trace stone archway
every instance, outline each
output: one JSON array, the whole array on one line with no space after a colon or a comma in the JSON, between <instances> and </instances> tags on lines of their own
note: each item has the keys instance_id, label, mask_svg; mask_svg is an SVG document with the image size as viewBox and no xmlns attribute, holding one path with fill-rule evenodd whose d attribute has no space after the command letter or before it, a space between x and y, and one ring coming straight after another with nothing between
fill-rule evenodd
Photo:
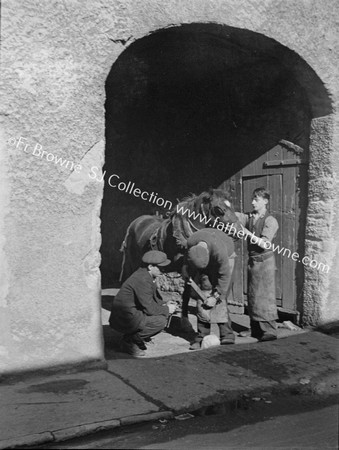
<instances>
[{"instance_id":1,"label":"stone archway","mask_svg":"<svg viewBox=\"0 0 339 450\"><path fill-rule=\"evenodd\" d=\"M331 102L323 84L312 69L297 54L266 36L246 30L215 24L194 23L160 30L134 42L119 57L112 67L106 83L106 157L104 169L106 176L116 173L125 184L130 181L140 188L157 193L174 204L177 198L192 192L202 191L210 185L216 187L228 179L242 167L254 160L283 138L309 150L308 192L304 189L303 219L304 224L299 237L305 246L305 252L321 262L325 258L318 240L325 229L317 221L319 205L330 214L331 205L316 186L318 169L322 162L323 143L330 144L330 131L326 129L331 112ZM105 183L102 211L102 271L104 285L112 284L112 272L118 272L121 259L118 250L128 223L139 215L164 211ZM307 323L318 321L321 291L315 287L318 279L326 276L306 267L302 303L300 308Z\"/></svg>"},{"instance_id":2,"label":"stone archway","mask_svg":"<svg viewBox=\"0 0 339 450\"><path fill-rule=\"evenodd\" d=\"M212 114L224 95L215 95L204 60L212 60L213 74L218 73L215 52L231 55L250 54L265 61L274 59L290 76L281 95L293 92L293 85L300 87L298 97L301 102L303 90L310 114L308 188L304 234L305 254L330 266L328 274L305 267L302 312L306 323L326 324L339 319L338 286L339 279L338 222L339 193L335 177L339 170L338 69L337 22L339 3L335 1L251 1L217 0L128 2L102 0L98 2L62 2L45 3L41 8L29 1L19 11L15 2L7 2L4 12L3 43L4 73L6 80L1 118L4 129L0 150L1 166L0 257L3 267L0 299L1 373L96 361L103 358L100 298L100 240L103 239L102 278L119 266L119 243L127 221L150 205L123 192L114 191L116 199L106 195L102 203L102 185L90 177L93 165L100 174L105 148L105 81L110 71L123 74L119 88L137 79L129 67L140 67L139 85L156 95L157 83L148 83L147 66L143 75L141 54L152 43L163 42L150 60L155 63L165 51L173 75L181 68L180 54L186 53L202 63L196 66L195 87L192 91L191 74L182 88L182 97L190 104L190 97L212 98L208 110L217 120L207 124L203 110L194 107L191 115L185 103L164 117L153 114L153 119L172 124L170 131L177 129L177 110L184 112L179 117L180 135L167 134L165 143L161 139L163 131L145 134L150 140L137 140L141 149L154 148L169 151L150 154L150 161L163 156L154 165L162 169L154 179L156 192L172 201L191 190L199 190L210 183L210 174L215 174L223 183L222 170L229 165L214 165L219 143L225 151L230 149L216 132L219 117ZM118 141L123 138L122 128L114 137L113 127L107 127L106 167L120 174L121 180L139 183L142 189L154 186L148 170L131 173L130 167L119 166L115 160L109 168L110 155L127 154L128 148ZM21 137L30 145L29 150L38 144L46 151L82 165L81 173L55 166L7 143ZM187 38L178 40L177 57L168 58L169 44L180 31ZM194 166L184 165L188 177L183 177L177 161L195 155ZM187 119L196 141L191 141L183 126ZM171 97L167 92L168 106L180 104L178 96ZM133 91L135 99L142 103L142 89ZM134 150L131 166L139 163L138 152ZM128 113L135 118L135 103L131 102ZM243 114L238 109L234 122L238 125ZM206 51L207 39L212 41L211 55ZM172 76L170 86L177 86L182 77L177 80ZM245 71L237 71L244 87ZM146 115L142 124L152 123L150 115ZM102 205L102 234L100 230L100 209ZM135 50L135 59L124 65ZM232 130L232 121L228 120L226 130ZM224 120L233 116L225 109ZM240 91L232 90L229 95L238 96ZM165 111L163 104L153 111ZM195 116L201 128L193 125ZM177 177L190 183L178 183ZM113 122L119 123L119 113Z\"/></svg>"},{"instance_id":3,"label":"stone archway","mask_svg":"<svg viewBox=\"0 0 339 450\"><path fill-rule=\"evenodd\" d=\"M196 66L196 75L181 87L182 97L190 104L190 95L211 98L208 110L217 120L207 123L203 110L194 107L191 114L185 103L164 117L153 114L153 119L172 124L163 142L163 128L145 135L152 140L136 140L142 150L154 148L168 152L150 152L150 158L161 171L152 180L148 170L134 172L112 160L129 149L118 140L124 137L121 127L115 136L113 126L107 127L106 169L119 173L121 180L139 183L141 188L154 187L158 193L172 201L177 197L215 183L214 173L222 183L228 165L215 164L214 157L220 149L231 151L217 132L220 117L212 114L224 95L211 95L210 70L205 70L204 60L212 59L213 73L218 73L214 52L231 55L250 54L267 62L275 60L289 76L282 95L293 91L293 86L298 86L298 100L305 98L310 117L308 187L304 234L305 254L330 266L328 274L305 267L302 310L305 323L326 324L339 319L338 286L339 279L338 222L339 193L335 177L339 170L338 69L337 22L339 3L334 0L324 2L225 0L166 1L128 2L102 0L84 4L79 8L78 2L53 2L37 8L30 1L19 11L15 2L7 2L4 13L3 50L6 86L2 108L3 139L0 146L1 169L0 254L2 265L0 297L1 373L96 361L103 358L100 293L100 240L103 239L102 278L119 266L119 245L127 220L153 206L114 190L115 199L106 192L102 203L102 184L93 181L91 168L95 166L99 175L105 150L105 83L108 73L107 95L116 91L108 86L114 73L121 81L118 89L138 78L130 68L140 67L139 85L156 95L157 83L148 83L147 66L142 67L141 53L152 43L163 42L151 59L154 64L164 51L172 73L171 86L179 85L173 76L181 66L180 54L186 53L202 63ZM39 144L44 150L82 165L81 173L76 173L29 155L23 148L5 144L21 137L30 145L29 150ZM168 58L169 45L180 32L185 38L179 39L177 57ZM177 167L183 156L196 156L193 166ZM107 123L119 124L119 115L110 118L107 102ZM177 110L183 111L179 118L180 136L171 135L177 127ZM143 103L142 89L135 89L133 98ZM169 105L180 104L178 96L171 96L167 93ZM139 164L138 151L133 151L130 166ZM187 119L196 141L184 132ZM207 38L213 42L210 55L206 54ZM131 118L135 117L135 103L131 102L129 111ZM244 87L245 71L237 71ZM152 123L150 115L146 115L142 124ZM235 124L244 115L236 111ZM102 204L102 228L100 233L100 208ZM226 130L232 130L232 121L228 120ZM225 109L224 120L233 116ZM240 92L235 90L228 94L237 97ZM153 111L165 111L163 104ZM195 116L201 128L193 125ZM233 76L221 80L238 80ZM190 80L196 80L194 91Z\"/></svg>"}]
</instances>

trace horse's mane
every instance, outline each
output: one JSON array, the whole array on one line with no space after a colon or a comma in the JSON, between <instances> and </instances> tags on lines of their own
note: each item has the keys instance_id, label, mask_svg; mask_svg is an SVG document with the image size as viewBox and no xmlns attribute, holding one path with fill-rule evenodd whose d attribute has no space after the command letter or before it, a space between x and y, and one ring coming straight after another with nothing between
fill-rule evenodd
<instances>
[{"instance_id":1,"label":"horse's mane","mask_svg":"<svg viewBox=\"0 0 339 450\"><path fill-rule=\"evenodd\" d=\"M182 198L179 202L179 204L184 203L186 203L186 206L189 207L200 208L200 206L202 202L204 203L210 200L212 196L221 198L222 199L226 200L230 200L230 196L229 196L228 192L224 191L221 189L212 189L212 188L208 190L210 191L204 191L198 195L191 193L188 195Z\"/></svg>"},{"instance_id":2,"label":"horse's mane","mask_svg":"<svg viewBox=\"0 0 339 450\"><path fill-rule=\"evenodd\" d=\"M192 193L190 193L190 194L184 197L180 200L179 199L179 203L186 202L194 201L198 196L196 194Z\"/></svg>"}]
</instances>

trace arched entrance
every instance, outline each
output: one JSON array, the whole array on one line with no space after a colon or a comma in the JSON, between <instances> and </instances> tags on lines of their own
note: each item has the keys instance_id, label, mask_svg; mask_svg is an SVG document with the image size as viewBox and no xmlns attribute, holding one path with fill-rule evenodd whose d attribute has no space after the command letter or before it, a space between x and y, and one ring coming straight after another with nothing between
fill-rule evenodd
<instances>
[{"instance_id":1,"label":"arched entrance","mask_svg":"<svg viewBox=\"0 0 339 450\"><path fill-rule=\"evenodd\" d=\"M193 192L197 193L211 186L216 187L222 185L232 191L236 207L240 208L253 184L267 184L276 194L273 203L280 199L279 211L281 224L279 240L282 245L303 254L308 197L307 186L307 166L309 158L310 129L312 119L329 114L331 110L327 92L317 75L298 55L275 41L257 33L216 24L195 23L160 30L133 43L122 53L112 67L106 84L106 156L104 169L107 177L115 173L115 180L133 184L142 190L153 192L175 204L176 199ZM104 286L112 285L117 278L121 262L120 245L127 227L131 220L142 214L165 213L164 209L111 186L106 181L102 209L102 273ZM293 276L293 308L298 310L297 299L301 297L303 282L303 266L291 265L280 283L280 302L283 307L282 290L289 276ZM270 162L290 160L288 167L294 170L287 175ZM234 303L241 307L244 297L244 286L239 284L235 294ZM288 215L294 218L294 225L288 229ZM262 166L265 161L271 163L262 174ZM302 157L297 156L295 149L301 149ZM302 164L290 162L302 158ZM279 263L282 274L283 259Z\"/></svg>"}]
</instances>

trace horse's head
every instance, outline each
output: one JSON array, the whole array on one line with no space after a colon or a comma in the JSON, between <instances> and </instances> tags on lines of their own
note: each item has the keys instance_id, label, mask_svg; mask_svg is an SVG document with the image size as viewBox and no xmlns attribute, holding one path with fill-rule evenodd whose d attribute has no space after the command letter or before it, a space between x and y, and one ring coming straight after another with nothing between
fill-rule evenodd
<instances>
[{"instance_id":1,"label":"horse's head","mask_svg":"<svg viewBox=\"0 0 339 450\"><path fill-rule=\"evenodd\" d=\"M191 227L196 230L212 226L216 227L219 221L225 224L238 224L238 220L231 206L230 197L227 192L220 189L211 189L208 191L204 191L198 196L192 194L181 201L175 210L173 210L172 214L181 213L184 220L188 221ZM241 229L240 224L235 226L238 232ZM178 210L178 206L181 208Z\"/></svg>"},{"instance_id":2,"label":"horse's head","mask_svg":"<svg viewBox=\"0 0 339 450\"><path fill-rule=\"evenodd\" d=\"M214 189L210 188L208 192L203 192L198 198L198 204L201 200L201 208L206 214L215 218L218 217L223 216L226 212L231 206L230 199L227 193L220 189Z\"/></svg>"},{"instance_id":3,"label":"horse's head","mask_svg":"<svg viewBox=\"0 0 339 450\"><path fill-rule=\"evenodd\" d=\"M241 226L235 213L231 205L230 197L228 193L222 190L218 189L210 189L208 193L203 193L202 202L202 209L205 210L207 205L208 205L210 217L214 218L214 225L215 223L215 219L218 219L217 223L221 222L226 225L233 225L237 232L241 230Z\"/></svg>"}]
</instances>

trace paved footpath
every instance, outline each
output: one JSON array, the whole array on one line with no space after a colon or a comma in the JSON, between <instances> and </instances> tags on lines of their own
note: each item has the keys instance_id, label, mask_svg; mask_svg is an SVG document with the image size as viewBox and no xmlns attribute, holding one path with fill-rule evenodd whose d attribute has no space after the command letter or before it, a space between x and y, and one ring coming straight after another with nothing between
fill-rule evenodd
<instances>
[{"instance_id":1,"label":"paved footpath","mask_svg":"<svg viewBox=\"0 0 339 450\"><path fill-rule=\"evenodd\" d=\"M263 392L281 391L292 392L311 390L328 395L335 395L338 390L338 339L315 331L311 331L270 342L217 347L199 351L162 357L137 359L124 355L108 362L107 369L50 375L43 377L28 378L22 381L3 380L0 384L0 449L11 448L27 445L36 445L48 442L64 440L98 431L138 422L172 417L182 412L192 411L212 404L238 400L243 394L258 395Z\"/></svg>"}]
</instances>

